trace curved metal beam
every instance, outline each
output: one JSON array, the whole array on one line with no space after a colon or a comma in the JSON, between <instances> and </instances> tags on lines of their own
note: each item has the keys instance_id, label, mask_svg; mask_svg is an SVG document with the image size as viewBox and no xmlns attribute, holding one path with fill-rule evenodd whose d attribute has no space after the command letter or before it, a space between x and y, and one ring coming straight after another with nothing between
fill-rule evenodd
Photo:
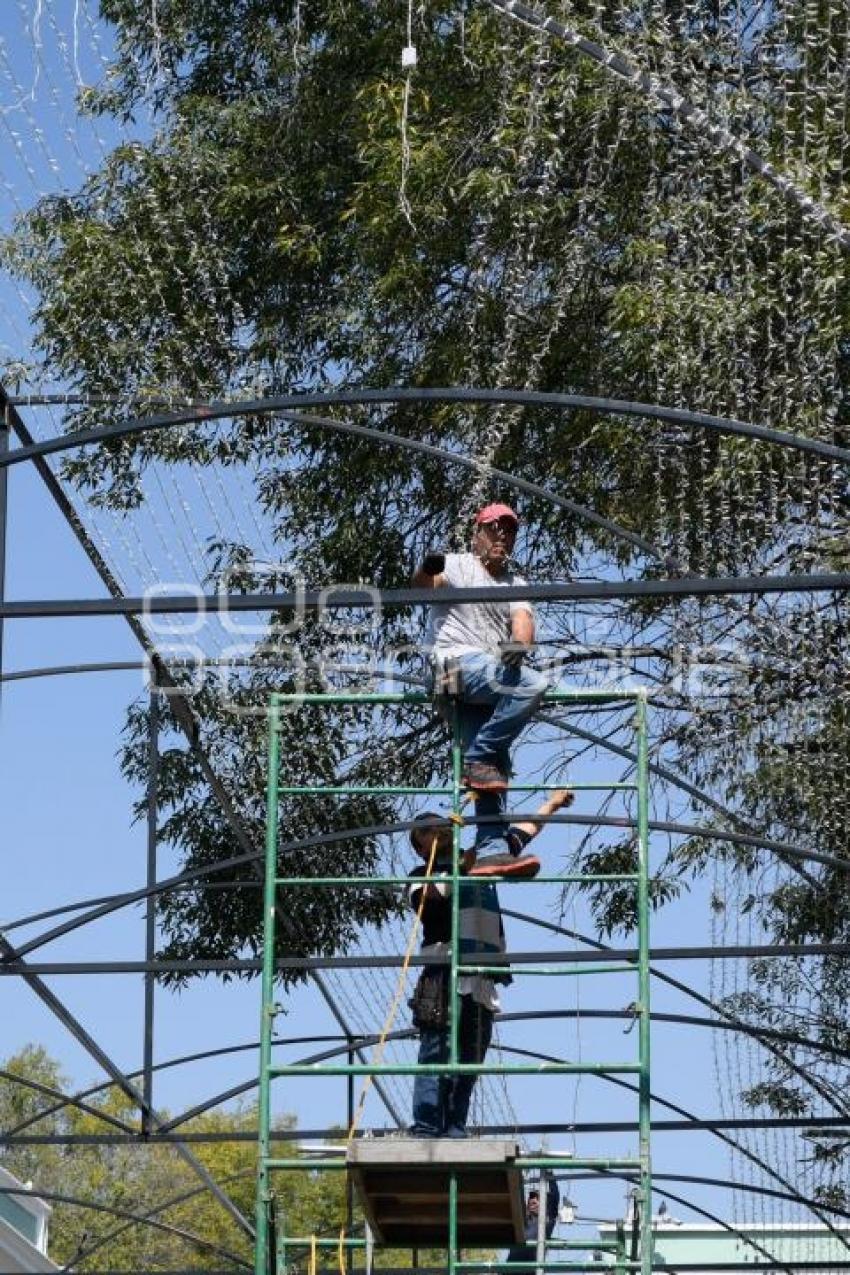
<instances>
[{"instance_id":1,"label":"curved metal beam","mask_svg":"<svg viewBox=\"0 0 850 1275\"><path fill-rule=\"evenodd\" d=\"M794 1044L843 1058L849 1053L820 1041L814 1041L772 1028L756 1028L731 1017L726 1021L695 1016L652 1012L653 1021L736 1032L771 1041ZM560 1018L604 1018L623 1019L632 1017L628 1010L595 1010L586 1008L579 1010L516 1011L497 1015L498 1022L505 1023ZM62 1100L0 1133L0 1140L12 1144L22 1132L70 1104L83 1106L81 1100L110 1088L111 1082L105 1082L81 1091L74 1097L56 1094ZM164 1070L211 1058L256 1051L260 1041L249 1042L181 1055L154 1064L152 1071ZM277 1038L273 1042L274 1046L305 1044L346 1044L339 1054L348 1052L349 1044L346 1034ZM661 971L654 969L650 972L660 981L672 982L683 993L713 1008L718 1008L684 984L679 984ZM354 1043L360 1048L369 1048L379 1041L378 1035L365 1034L354 1037ZM548 924L535 917L505 909L505 914L543 928ZM402 1028L390 1033L387 1040L404 1040L414 1035L414 1028ZM294 1130L291 1138L322 1137L323 1131L306 1132ZM750 1121L726 1122L726 1126L750 1127ZM214 1106L226 1099L223 1090L209 1105ZM804 1127L790 1120L779 1123L788 1127ZM144 1073L140 1070L126 1073L129 1080ZM128 1135L135 1138L142 1135L127 1127ZM812 1122L824 1123L824 1118L811 1117ZM7 1075L9 1081L18 1081L19 1077ZM105 1135L93 1135L94 1139L102 1141ZM848 1117L835 1117L844 1123ZM147 1141L157 1141L155 1134ZM581 941L592 942L577 935ZM54 1141L66 1141L58 1137Z\"/></svg>"},{"instance_id":2,"label":"curved metal beam","mask_svg":"<svg viewBox=\"0 0 850 1275\"><path fill-rule=\"evenodd\" d=\"M719 1130L711 1130L713 1135L738 1152L790 1192L790 1198L808 1208L839 1241L850 1252L850 1239L835 1227L828 1217L823 1214L834 1211L830 1209L823 1210L819 1202L804 1196L794 1189L794 1185L753 1152ZM688 1118L693 1114L679 1105L651 1095L653 1101ZM637 1085L615 1076L606 1076L615 1086L637 1093L638 1089ZM559 1062L564 1060L547 1055L542 1055L520 1049L512 1051L519 1054L525 1053L541 1061ZM753 1247L760 1247L753 1242Z\"/></svg>"},{"instance_id":3,"label":"curved metal beam","mask_svg":"<svg viewBox=\"0 0 850 1275\"><path fill-rule=\"evenodd\" d=\"M743 820L710 795L669 768L659 763L650 761L648 765L650 772L712 809L723 817L738 825L744 835L759 836ZM637 763L637 755L631 750L572 722L566 725L553 714L539 711L536 718L566 733L578 736L633 763ZM776 853L806 880L810 886L825 893L828 889L827 884L803 870L795 860L787 855L784 843L775 842L762 837L763 847L771 849Z\"/></svg>"},{"instance_id":4,"label":"curved metal beam","mask_svg":"<svg viewBox=\"0 0 850 1275\"><path fill-rule=\"evenodd\" d=\"M828 1229L834 1230L828 1219L820 1216L818 1203L795 1191L793 1185L758 1156L721 1131L712 1128L709 1132L730 1147L742 1153L754 1164L788 1191L787 1198L803 1205L820 1218ZM234 1086L215 1098L193 1107L165 1126L165 1132L176 1128L185 1121L195 1118L222 1102L242 1095L254 1089L259 1082L255 1075L248 1080ZM500 1044L500 1051L513 1055L530 1058L536 1061L556 1063L563 1062L564 1058L534 1050ZM299 1065L312 1065L346 1053L348 1046L337 1046L300 1060ZM684 1107L651 1093L650 1096L653 1102L690 1120L697 1118ZM610 1081L619 1087L636 1093L637 1088L634 1084L613 1076L602 1075L596 1078ZM826 1210L840 1212L844 1217L850 1214L839 1210ZM404 1033L409 1036L415 1034L412 1030ZM850 1243L842 1239L846 1247L850 1248Z\"/></svg>"},{"instance_id":5,"label":"curved metal beam","mask_svg":"<svg viewBox=\"0 0 850 1275\"><path fill-rule=\"evenodd\" d=\"M825 1100L833 1110L845 1117L848 1113L847 1109L837 1103L833 1095L768 1039L756 1032L757 1037L765 1050L772 1054ZM711 1000L671 975L650 967L650 975L683 993L693 1000L736 1024L742 1024L742 1020L722 1006ZM552 922L537 919L539 927L564 936L574 938L600 953L607 953L613 950L609 945L585 935ZM503 913L527 921L529 917L504 908Z\"/></svg>"},{"instance_id":6,"label":"curved metal beam","mask_svg":"<svg viewBox=\"0 0 850 1275\"><path fill-rule=\"evenodd\" d=\"M122 661L101 663L57 666L18 671L0 675L0 681L89 672L136 670L143 671L151 666L148 661ZM664 780L733 821L739 818L710 795L667 767L651 761L648 768ZM537 719L568 733L576 735L632 762L636 761L636 755L627 748L571 722L568 727L556 716L544 711L537 714ZM22 927L67 911L116 901L126 896L114 894L54 908L6 923L3 931ZM741 828L737 834L739 838L747 838L746 843L792 859L794 849L790 844L763 837L748 828ZM425 679L394 671L393 678L417 686L423 686ZM230 665L240 661L211 659L191 663L192 668L202 665ZM818 879L808 876L809 884L823 889L827 888ZM167 666L169 670L184 667L179 663L170 662ZM351 666L351 671L360 672L359 666ZM710 839L714 834L706 831L703 835Z\"/></svg>"},{"instance_id":7,"label":"curved metal beam","mask_svg":"<svg viewBox=\"0 0 850 1275\"><path fill-rule=\"evenodd\" d=\"M0 461L2 467L84 446L180 425L244 416L293 412L312 407L420 402L464 402L571 410L580 409L601 414L650 419L709 429L718 433L745 437L809 453L850 465L850 450L813 439L734 419L647 403L592 396L538 391L465 387L408 388L393 387L386 389L342 389L321 393L303 393L234 402L217 402L160 415L135 418L118 424L62 435L9 451Z\"/></svg>"},{"instance_id":8,"label":"curved metal beam","mask_svg":"<svg viewBox=\"0 0 850 1275\"><path fill-rule=\"evenodd\" d=\"M228 1249L182 1228L122 1209L101 1203L58 1192L40 1189L37 1185L30 1188L16 1187L0 1187L0 1195L17 1196L27 1196L36 1195L41 1199L60 1203L128 1220L133 1224L143 1224L177 1237L197 1246L218 1254L246 1269L251 1269L251 1265L247 1260ZM205 1191L207 1187L200 1187L199 1191Z\"/></svg>"},{"instance_id":9,"label":"curved metal beam","mask_svg":"<svg viewBox=\"0 0 850 1275\"><path fill-rule=\"evenodd\" d=\"M262 857L261 851L236 856L181 873L150 886L145 886L112 898L81 916L74 917L15 949L20 956L24 956L54 940L108 914L157 894L257 861ZM748 834L722 830L707 831L697 826L667 821L650 821L650 830L743 844L761 848L779 849L791 857L825 863L842 871L850 871L850 861L780 843L771 843L766 848L764 839ZM391 823L365 826L319 834L285 844L281 849L287 851L310 849L333 844L342 839L358 839L411 830L414 820L404 820ZM544 822L632 829L635 825L634 820L613 816L568 814L551 816ZM470 825L489 822L487 818L465 820ZM11 963L15 958L7 956L4 963Z\"/></svg>"},{"instance_id":10,"label":"curved metal beam","mask_svg":"<svg viewBox=\"0 0 850 1275\"><path fill-rule=\"evenodd\" d=\"M202 1186L192 1188L158 1204L139 1218L138 1216L114 1228L91 1243L79 1249L72 1259L74 1269L78 1268L80 1264L113 1240L142 1221L148 1223L170 1208L176 1207L204 1193L206 1188ZM229 1175L222 1180L226 1183L230 1183L253 1173L253 1169L249 1168ZM71 1270L71 1262L64 1265L60 1270L65 1271ZM237 1257L236 1261L245 1261Z\"/></svg>"}]
</instances>

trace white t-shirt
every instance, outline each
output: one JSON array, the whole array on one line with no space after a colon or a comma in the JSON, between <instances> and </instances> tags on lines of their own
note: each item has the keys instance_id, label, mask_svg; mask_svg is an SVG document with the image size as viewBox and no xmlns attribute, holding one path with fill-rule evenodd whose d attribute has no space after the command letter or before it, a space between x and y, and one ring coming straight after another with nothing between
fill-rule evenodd
<instances>
[{"instance_id":1,"label":"white t-shirt","mask_svg":"<svg viewBox=\"0 0 850 1275\"><path fill-rule=\"evenodd\" d=\"M495 596L493 601L458 604L434 604L430 611L427 639L435 658L440 660L482 650L498 657L500 642L511 639L511 621L513 614L520 610L534 614L532 605L526 601L498 601ZM498 577L492 576L473 553L447 554L443 576L449 587L487 587L497 591L502 588L526 583L525 579L511 570Z\"/></svg>"}]
</instances>

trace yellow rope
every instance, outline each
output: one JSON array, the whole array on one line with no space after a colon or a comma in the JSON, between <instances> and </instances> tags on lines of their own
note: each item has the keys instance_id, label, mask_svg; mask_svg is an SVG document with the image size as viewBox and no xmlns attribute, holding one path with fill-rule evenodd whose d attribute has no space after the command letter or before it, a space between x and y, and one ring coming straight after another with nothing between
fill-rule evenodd
<instances>
[{"instance_id":1,"label":"yellow rope","mask_svg":"<svg viewBox=\"0 0 850 1275\"><path fill-rule=\"evenodd\" d=\"M379 1066L383 1056L386 1041L393 1024L404 994L407 975L417 938L426 899L427 881L432 874L435 861L439 834L433 837L420 898L392 1002L373 1054L372 1065ZM373 1075L368 1075L365 1080L346 1140L346 1147L351 1145L364 1109L366 1098L373 1080Z\"/></svg>"},{"instance_id":2,"label":"yellow rope","mask_svg":"<svg viewBox=\"0 0 850 1275\"><path fill-rule=\"evenodd\" d=\"M343 1225L340 1230L338 1249L338 1259L340 1275L346 1275L346 1266L344 1252L345 1228Z\"/></svg>"},{"instance_id":3,"label":"yellow rope","mask_svg":"<svg viewBox=\"0 0 850 1275\"><path fill-rule=\"evenodd\" d=\"M311 1235L310 1257L309 1268L309 1275L317 1275L317 1248L316 1237L315 1233Z\"/></svg>"}]
</instances>

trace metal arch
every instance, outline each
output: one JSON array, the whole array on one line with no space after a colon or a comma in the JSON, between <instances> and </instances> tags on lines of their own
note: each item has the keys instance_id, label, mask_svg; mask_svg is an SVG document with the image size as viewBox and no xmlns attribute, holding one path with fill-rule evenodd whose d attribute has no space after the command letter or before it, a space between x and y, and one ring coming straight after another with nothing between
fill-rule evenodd
<instances>
[{"instance_id":1,"label":"metal arch","mask_svg":"<svg viewBox=\"0 0 850 1275\"><path fill-rule=\"evenodd\" d=\"M174 1225L148 1218L143 1215L136 1215L129 1211L112 1206L53 1191L43 1190L36 1185L30 1188L0 1186L0 1195L19 1196L36 1195L41 1199L65 1204L130 1220L132 1224L141 1223L176 1236L198 1246L219 1254L235 1262L240 1266L249 1269L247 1261L226 1248ZM205 1186L198 1191L207 1190Z\"/></svg>"},{"instance_id":2,"label":"metal arch","mask_svg":"<svg viewBox=\"0 0 850 1275\"><path fill-rule=\"evenodd\" d=\"M757 1038L800 1045L818 1051L846 1058L848 1052L822 1042L809 1040L791 1033L769 1028L755 1028L736 1019L725 1021L691 1015L670 1014L661 1011L650 1014L654 1021L695 1026L747 1034ZM500 1023L557 1018L630 1018L627 1010L562 1009L546 1011L517 1011L496 1015ZM54 1091L62 1100L0 1133L0 1141L19 1140L17 1135L70 1104L82 1106L82 1099L104 1091L112 1082L104 1082L81 1091L74 1098ZM211 1058L256 1050L260 1041L222 1047L174 1057L154 1064L153 1071L160 1071ZM348 1038L343 1034L332 1036L276 1038L274 1046L316 1043L346 1043L337 1054L348 1052ZM362 1048L373 1046L380 1038L373 1034L360 1034L353 1039ZM533 925L543 925L538 918L505 909L505 913ZM414 1028L402 1028L390 1033L387 1039L400 1040L412 1036ZM323 1131L312 1131L309 1135L302 1130L294 1130L291 1137L321 1137ZM223 1091L203 1108L208 1109L227 1097ZM728 1127L749 1127L749 1121L728 1121ZM44 1141L67 1142L59 1135L44 1135ZM182 1115L168 1123L169 1130L188 1117ZM679 985L684 995L699 996L685 985ZM136 1131L124 1126L132 1140L140 1137ZM653 970L653 975L663 982L666 977L661 971ZM792 1127L804 1127L791 1120L778 1123ZM126 1074L132 1079L142 1074L140 1069ZM22 1079L7 1073L5 1079L14 1082ZM823 1124L825 1118L812 1117L811 1121ZM99 1142L107 1135L93 1135ZM93 1114L101 1114L97 1108L91 1108ZM848 1117L834 1117L845 1123ZM158 1136L154 1135L148 1141L158 1141ZM708 1007L719 1008L707 1001Z\"/></svg>"},{"instance_id":3,"label":"metal arch","mask_svg":"<svg viewBox=\"0 0 850 1275\"><path fill-rule=\"evenodd\" d=\"M801 1068L768 1040L756 1033L757 1037L765 1050L773 1054L826 1101L832 1109L846 1116L848 1112L840 1106L829 1092L823 1089L819 1082L815 1082L812 1076ZM650 974L655 977L732 1022L741 1025L741 1020L724 1008L682 982L674 976L650 967ZM600 953L606 953L612 950L609 945L549 921L539 920L535 922L540 928L574 938ZM526 921L530 918L510 909L503 909L504 913Z\"/></svg>"},{"instance_id":4,"label":"metal arch","mask_svg":"<svg viewBox=\"0 0 850 1275\"><path fill-rule=\"evenodd\" d=\"M173 1146L176 1140L187 1144L238 1144L257 1140L257 1127L229 1132L218 1130L188 1130L176 1135L151 1135L145 1140L140 1133L124 1134L119 1133L50 1135L25 1133L0 1135L0 1144L10 1149L43 1146L82 1146L125 1147L144 1142L148 1145ZM845 1146L850 1142L850 1117L750 1117L738 1119L719 1117L696 1117L689 1119L653 1121L653 1131L657 1133L681 1133L723 1131L777 1130L800 1131L803 1138L824 1134L833 1136ZM570 1122L569 1131L577 1135L589 1135L637 1132L638 1124L634 1121L582 1121ZM296 1130L273 1130L269 1138L275 1142L293 1142L300 1135L305 1141L330 1141L340 1129L306 1128ZM522 1124L522 1132L528 1136L560 1134L564 1129L563 1124L536 1121ZM512 1134L518 1128L513 1123L480 1124L477 1128L481 1138L498 1137Z\"/></svg>"},{"instance_id":5,"label":"metal arch","mask_svg":"<svg viewBox=\"0 0 850 1275\"><path fill-rule=\"evenodd\" d=\"M143 671L152 667L148 661L119 661L113 662L68 665L19 670L0 675L0 682L87 672L118 671ZM663 780L680 789L732 821L741 823L740 819L710 795L667 767L650 760L649 769ZM536 719L592 742L632 762L636 760L635 754L628 749L571 722L568 729L558 716L543 711L538 713ZM55 908L8 923L3 927L7 931L74 909L97 905L119 899L120 895L112 895ZM739 835L754 839L749 844L791 857L794 851L790 844L763 837L745 827L739 830ZM242 661L211 659L187 663L186 667L217 666L238 664ZM424 679L393 670L393 679L417 686L424 686ZM819 889L827 888L816 878L807 875L808 882ZM169 662L168 669L183 668L182 664ZM360 666L351 666L351 671L360 672ZM706 832L705 836L710 839L713 834Z\"/></svg>"},{"instance_id":6,"label":"metal arch","mask_svg":"<svg viewBox=\"0 0 850 1275\"><path fill-rule=\"evenodd\" d=\"M26 968L26 962L22 961L23 968L19 975L84 1049L140 1109L145 1109L144 1097L127 1078L125 1074L86 1030L57 995L47 986L39 976ZM252 1229L238 1208L221 1189L202 1163L186 1147L177 1144L178 1153L196 1174L216 1199L245 1233L252 1236ZM4 961L18 958L18 951L0 931L0 952ZM148 1108L152 1119L157 1122L156 1112Z\"/></svg>"},{"instance_id":7,"label":"metal arch","mask_svg":"<svg viewBox=\"0 0 850 1275\"><path fill-rule=\"evenodd\" d=\"M321 393L305 393L230 402L218 402L155 416L135 418L119 424L66 434L9 451L5 457L0 456L0 467L80 447L170 427L238 416L296 412L306 407L417 402L470 402L558 409L582 409L600 414L652 419L712 430L719 433L745 437L809 453L846 464L850 463L850 449L730 418L640 402L575 394L475 387L395 388L386 389L342 389Z\"/></svg>"},{"instance_id":8,"label":"metal arch","mask_svg":"<svg viewBox=\"0 0 850 1275\"><path fill-rule=\"evenodd\" d=\"M143 626L131 615L125 615L128 626L153 665L160 688L168 690L173 716L189 745L236 841L250 858L254 848L236 811L227 788L218 776L200 739L198 722L186 697L180 691ZM80 518L47 462L42 458L35 458L33 462L39 476L110 595L116 598L124 596L121 585L88 534ZM7 420L27 447L35 442L13 403L0 383L0 405ZM333 1015L344 1030L348 1030L344 1017L318 975L314 975L314 980L325 998ZM83 1031L58 999L50 993L49 1005L66 1025L73 1021L75 1031ZM392 1115L393 1109L380 1082L373 1086ZM194 1168L206 1182L208 1176L200 1164ZM39 996L46 1000L46 988L39 984ZM85 1033L90 1045L96 1048L95 1041ZM214 1185L210 1188L218 1195L218 1188Z\"/></svg>"},{"instance_id":9,"label":"metal arch","mask_svg":"<svg viewBox=\"0 0 850 1275\"><path fill-rule=\"evenodd\" d=\"M19 670L0 675L0 682L88 672L143 670L151 668L150 661L119 661L113 662L68 665ZM667 767L650 760L649 769L667 782L707 805L723 816L740 823L740 819L710 795ZM544 711L538 713L536 719L562 730L578 735L630 761L635 762L635 754L626 748L572 723L567 728L557 716ZM56 908L8 923L3 927L7 931L67 911L117 900L120 895L111 895ZM761 837L750 829L742 828L737 835L753 839L745 843L791 857L795 849L789 844ZM238 664L238 660L211 659L188 663L186 667L215 666ZM417 686L423 686L425 680L394 670L392 678ZM825 888L818 879L808 876L809 883L820 888ZM178 663L169 662L169 670L185 667ZM360 666L351 666L351 671L360 672ZM710 839L713 834L706 831L703 835Z\"/></svg>"},{"instance_id":10,"label":"metal arch","mask_svg":"<svg viewBox=\"0 0 850 1275\"><path fill-rule=\"evenodd\" d=\"M102 1247L137 1224L153 1224L153 1219L163 1212L179 1205L204 1193L205 1187L200 1185L160 1203L140 1217L136 1216L116 1227L88 1245L78 1250L72 1260L75 1269ZM230 1175L223 1180L230 1182L247 1176L253 1173L253 1169L249 1168ZM61 1268L64 1272L70 1269L70 1262ZM236 1258L240 1263L245 1259Z\"/></svg>"},{"instance_id":11,"label":"metal arch","mask_svg":"<svg viewBox=\"0 0 850 1275\"><path fill-rule=\"evenodd\" d=\"M476 473L486 473L504 485L532 496L541 498L603 529L615 538L629 543L647 555L664 564L674 561L644 538L583 505L552 492L536 483L516 477L506 471L495 468L466 455L456 453L418 439L409 439L397 434L349 422L307 413L275 411L274 415L293 423L313 426L336 432L364 438L411 452L427 455ZM67 439L74 435L62 435Z\"/></svg>"},{"instance_id":12,"label":"metal arch","mask_svg":"<svg viewBox=\"0 0 850 1275\"><path fill-rule=\"evenodd\" d=\"M258 1082L255 1076L248 1081L233 1087L183 1113L177 1119L161 1124L161 1132L168 1133L180 1124L229 1099L256 1087ZM723 1141L741 1151L784 1186L791 1185L756 1156L718 1129L709 1127L708 1131ZM348 1051L350 1047L348 1042L309 1056L302 1060L305 1064L320 1062ZM690 1121L697 1119L686 1109L659 1096L653 1095L653 1101L683 1116ZM503 1045L504 1052L528 1056L543 1060L558 1061L548 1055L534 1051ZM787 1197L803 1204L818 1215L815 1203L796 1193ZM498 1017L503 1021L540 1017L532 1012ZM392 1039L406 1038L413 1034L411 1028L392 1033ZM626 1088L634 1088L629 1082L613 1077L605 1076L607 1080ZM705 1026L716 1026L708 1020L702 1020ZM362 1038L360 1044L368 1043L369 1038ZM678 1017L659 1014L660 1018ZM827 1219L822 1219L826 1225L832 1229ZM533 922L535 918L523 918ZM830 1212L842 1212L830 1208Z\"/></svg>"},{"instance_id":13,"label":"metal arch","mask_svg":"<svg viewBox=\"0 0 850 1275\"><path fill-rule=\"evenodd\" d=\"M728 1145L738 1150L782 1185L790 1189L788 1193L761 1187L746 1187L742 1189L789 1200L802 1204L812 1212L846 1244L845 1238L835 1231L828 1218L822 1217L819 1210L844 1216L850 1216L846 1211L833 1207L823 1206L793 1191L790 1183L752 1152L709 1123L700 1121L684 1107L652 1094L654 1102L685 1117L688 1123L697 1124ZM255 1087L258 1082L256 1076L181 1114L177 1120L163 1126L165 1132L230 1098L237 1096ZM301 1061L306 1064L317 1062L348 1052L350 1046L346 1043L307 1057ZM504 1052L532 1057L540 1060L559 1061L552 1056L525 1049L502 1045ZM635 1087L627 1081L615 1077L605 1076L601 1078L631 1090ZM498 1017L502 1020L540 1017L532 1012ZM411 1028L392 1033L392 1039L406 1038L414 1034ZM164 1208L179 1201L172 1200L159 1207ZM369 1038L361 1038L361 1044L368 1043ZM190 1195L197 1193L205 1188L196 1188ZM552 1011L549 1016L553 1016L558 1011ZM665 1178L671 1175L657 1175Z\"/></svg>"},{"instance_id":14,"label":"metal arch","mask_svg":"<svg viewBox=\"0 0 850 1275\"><path fill-rule=\"evenodd\" d=\"M144 886L110 898L82 916L75 917L21 945L14 951L23 956L103 916L149 897L252 862L260 858L259 854L252 853L235 856L178 874L151 887ZM842 871L850 871L850 861L780 843L770 842L754 835L724 830L706 830L694 825L654 820L649 822L651 830L754 846L802 859L825 863ZM332 844L341 839L362 838L411 830L413 820L403 820L397 822L366 826L320 834L286 843L283 850L302 850ZM624 828L634 827L634 820L612 816L570 814L551 816L544 822ZM19 959L17 955L3 957L0 965ZM472 826L480 821L469 817L466 824Z\"/></svg>"},{"instance_id":15,"label":"metal arch","mask_svg":"<svg viewBox=\"0 0 850 1275\"><path fill-rule=\"evenodd\" d=\"M19 1133L67 1106L78 1103L82 1099L101 1093L111 1087L112 1082L107 1081L81 1090L74 1098L62 1095L62 1101L29 1117L7 1130L0 1132L0 1141L16 1138ZM258 1041L201 1051L153 1063L152 1071L156 1072L193 1062L207 1060L211 1058L258 1049ZM347 1038L342 1035L333 1037L299 1037L276 1039L275 1044L315 1043L328 1040L340 1041ZM136 1079L144 1073L142 1068L127 1073L128 1079ZM357 1041L371 1042L371 1037L355 1037ZM158 1139L153 1134L147 1141L154 1142ZM139 1136L135 1130L129 1130L133 1136ZM17 1077L12 1076L8 1078L17 1081ZM56 1139L63 1142L68 1139Z\"/></svg>"},{"instance_id":16,"label":"metal arch","mask_svg":"<svg viewBox=\"0 0 850 1275\"><path fill-rule=\"evenodd\" d=\"M184 958L163 960L127 959L88 961L62 960L15 964L15 960L0 962L0 978L45 976L153 973L159 975L178 974L255 973L261 969L261 958ZM653 961L714 960L756 958L850 957L850 943L802 943L798 944L772 944L677 946L652 948ZM274 959L275 975L286 971L311 976L318 970L398 969L406 960L401 952L386 952L372 956L285 956ZM601 953L568 951L535 950L513 952L493 959L493 964L529 965L548 962L586 965L605 964L606 959ZM421 954L410 958L408 965L414 968L444 966L448 962L444 954ZM638 948L611 949L611 959L631 965L637 960ZM350 878L346 884L353 886L369 878ZM464 960L458 967L462 969L471 962Z\"/></svg>"},{"instance_id":17,"label":"metal arch","mask_svg":"<svg viewBox=\"0 0 850 1275\"><path fill-rule=\"evenodd\" d=\"M742 819L710 795L666 766L651 760L648 764L649 770L667 783L685 792L691 797L709 807L732 823L737 823L744 834L758 836ZM578 736L632 762L636 762L636 754L627 748L577 725L571 721L567 727L556 715L541 711L536 718L564 732ZM814 888L825 892L829 889L826 884L803 869L798 862L788 856L782 843L774 842L771 847L781 857Z\"/></svg>"},{"instance_id":18,"label":"metal arch","mask_svg":"<svg viewBox=\"0 0 850 1275\"><path fill-rule=\"evenodd\" d=\"M708 1129L711 1134L743 1154L776 1181L789 1190L788 1198L802 1204L819 1217L817 1202L794 1192L791 1184L756 1155L719 1130ZM175 1128L178 1124L196 1117L222 1102L241 1095L257 1087L259 1082L257 1077L252 1077L247 1081L243 1082L183 1113L165 1129ZM504 1052L520 1056L526 1056L538 1061L558 1062L563 1060L552 1055L532 1050L501 1044L500 1049ZM347 1045L338 1046L310 1055L300 1061L298 1065L310 1065L347 1053ZM652 1101L690 1120L695 1119L692 1113L680 1105L669 1101L655 1094L651 1094ZM634 1091L636 1087L631 1083L620 1078L604 1075L598 1078L610 1081L620 1087ZM398 1033L392 1033L391 1039L413 1035L413 1029ZM821 1218L825 1225L831 1229L829 1221ZM828 1210L848 1215L840 1210ZM504 1021L500 1015L498 1021Z\"/></svg>"},{"instance_id":19,"label":"metal arch","mask_svg":"<svg viewBox=\"0 0 850 1275\"><path fill-rule=\"evenodd\" d=\"M850 1250L850 1240L836 1229L828 1218L822 1215L819 1203L801 1195L795 1191L793 1185L757 1155L746 1148L720 1130L714 1129L710 1133L727 1145L739 1151L751 1162L788 1190L790 1194L789 1198L805 1206L840 1240L844 1247ZM691 1113L679 1105L653 1095L653 1101L687 1118L691 1118ZM636 1087L631 1083L619 1077L613 1076L604 1077L618 1087L634 1091ZM526 1053L530 1056L545 1061L558 1061L548 1055L542 1055L520 1049L512 1051L521 1054ZM842 1216L850 1216L843 1212ZM828 1209L824 1212L833 1212Z\"/></svg>"}]
</instances>

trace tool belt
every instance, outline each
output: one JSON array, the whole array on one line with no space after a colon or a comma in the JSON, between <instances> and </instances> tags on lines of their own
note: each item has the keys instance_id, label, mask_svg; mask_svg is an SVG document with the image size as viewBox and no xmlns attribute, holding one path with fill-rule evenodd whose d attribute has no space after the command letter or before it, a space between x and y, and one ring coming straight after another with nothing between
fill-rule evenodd
<instances>
[{"instance_id":1,"label":"tool belt","mask_svg":"<svg viewBox=\"0 0 850 1275\"><path fill-rule=\"evenodd\" d=\"M412 1015L413 1025L419 1029L444 1030L448 1025L448 1001L449 979L448 969L441 967L426 967L421 972L412 996L408 1002Z\"/></svg>"}]
</instances>

